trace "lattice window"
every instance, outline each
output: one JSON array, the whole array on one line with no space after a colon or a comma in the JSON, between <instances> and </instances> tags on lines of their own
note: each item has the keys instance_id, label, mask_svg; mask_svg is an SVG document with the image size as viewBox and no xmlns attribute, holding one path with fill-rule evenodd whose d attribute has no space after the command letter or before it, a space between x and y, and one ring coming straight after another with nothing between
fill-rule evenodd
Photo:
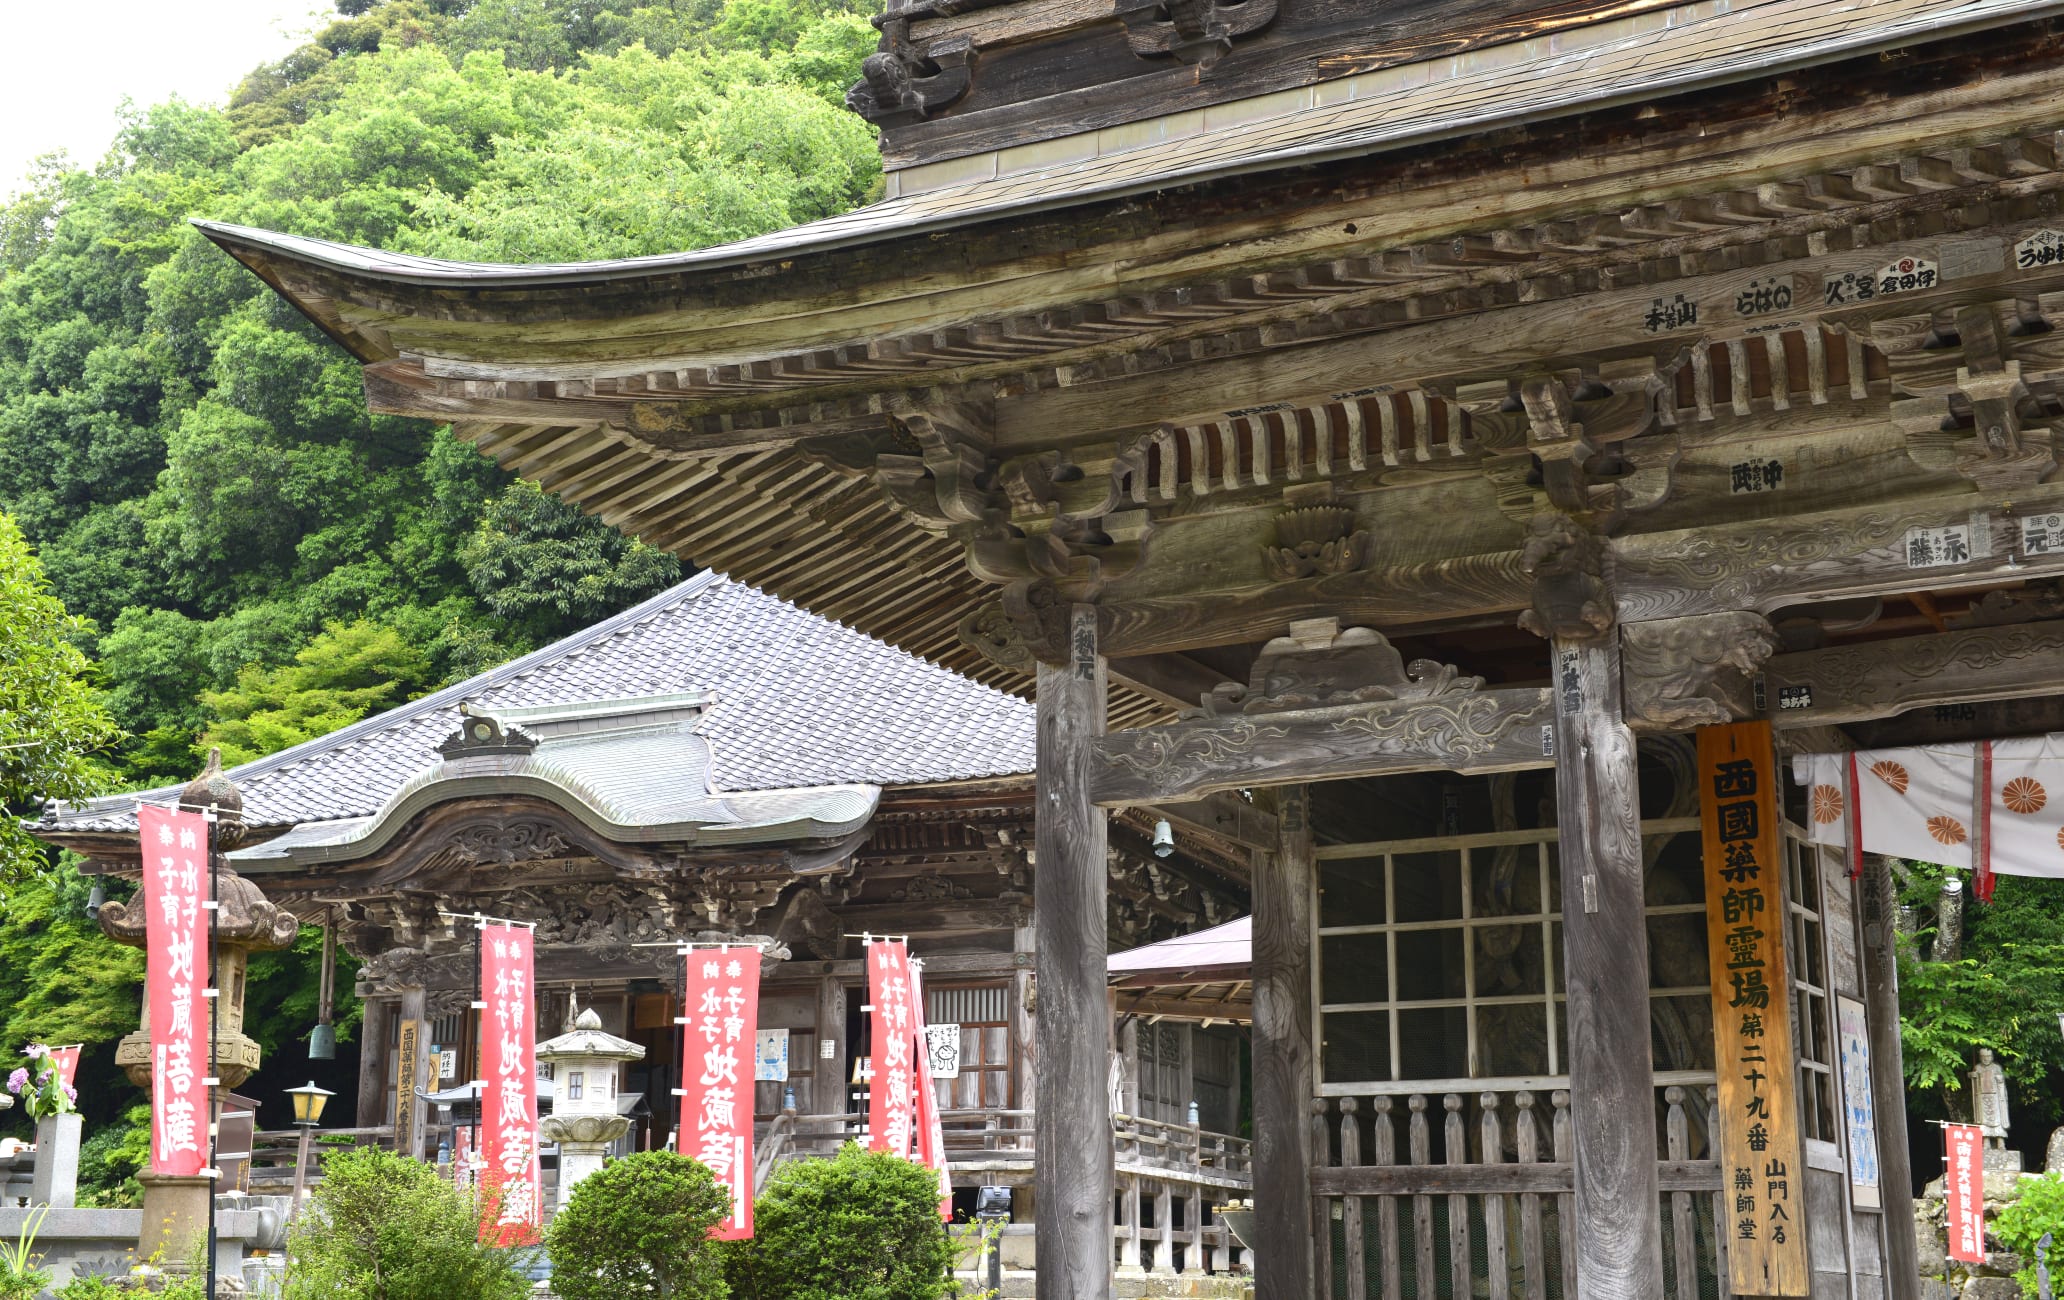
<instances>
[{"instance_id":1,"label":"lattice window","mask_svg":"<svg viewBox=\"0 0 2064 1300\"><path fill-rule=\"evenodd\" d=\"M1318 851L1320 880L1318 977L1323 1078L1327 1084L1499 1079L1555 1079L1567 1068L1567 1030L1561 947L1562 898L1554 828L1380 843L1323 846ZM1711 1071L1712 1057L1697 819L1645 822L1643 838L1652 975L1650 993L1659 1073Z\"/></svg>"},{"instance_id":2,"label":"lattice window","mask_svg":"<svg viewBox=\"0 0 2064 1300\"><path fill-rule=\"evenodd\" d=\"M929 987L925 990L927 1024L958 1024L961 1028L961 1072L955 1080L937 1080L941 1109L1010 1108L1013 1104L1013 1061L1009 1030L1010 987L1006 983L950 987Z\"/></svg>"}]
</instances>

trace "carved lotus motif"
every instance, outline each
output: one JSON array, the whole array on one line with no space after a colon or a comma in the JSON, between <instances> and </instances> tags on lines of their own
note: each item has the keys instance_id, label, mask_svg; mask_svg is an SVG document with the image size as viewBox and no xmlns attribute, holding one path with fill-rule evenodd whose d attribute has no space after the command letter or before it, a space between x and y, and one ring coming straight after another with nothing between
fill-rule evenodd
<instances>
[{"instance_id":1,"label":"carved lotus motif","mask_svg":"<svg viewBox=\"0 0 2064 1300\"><path fill-rule=\"evenodd\" d=\"M1824 825L1831 824L1841 819L1845 810L1845 799L1837 786L1820 784L1814 787L1812 793L1812 817L1816 823Z\"/></svg>"},{"instance_id":2,"label":"carved lotus motif","mask_svg":"<svg viewBox=\"0 0 2064 1300\"><path fill-rule=\"evenodd\" d=\"M2004 805L2014 813L2028 815L2038 812L2046 805L2047 797L2044 787L2032 778L2022 777L2009 781L2002 789L2001 798Z\"/></svg>"},{"instance_id":3,"label":"carved lotus motif","mask_svg":"<svg viewBox=\"0 0 2064 1300\"><path fill-rule=\"evenodd\" d=\"M1968 837L1965 827L1957 819L1944 815L1939 815L1928 819L1927 828L1931 836L1944 845L1954 845L1964 843Z\"/></svg>"},{"instance_id":4,"label":"carved lotus motif","mask_svg":"<svg viewBox=\"0 0 2064 1300\"><path fill-rule=\"evenodd\" d=\"M1265 548L1265 562L1271 577L1280 581L1351 572L1367 563L1373 539L1368 532L1356 530L1354 510L1337 506L1309 506L1286 511L1275 519L1276 545Z\"/></svg>"},{"instance_id":5,"label":"carved lotus motif","mask_svg":"<svg viewBox=\"0 0 2064 1300\"><path fill-rule=\"evenodd\" d=\"M1898 793L1904 795L1908 790L1910 783L1910 776L1902 764L1889 760L1882 760L1872 765L1871 772Z\"/></svg>"}]
</instances>

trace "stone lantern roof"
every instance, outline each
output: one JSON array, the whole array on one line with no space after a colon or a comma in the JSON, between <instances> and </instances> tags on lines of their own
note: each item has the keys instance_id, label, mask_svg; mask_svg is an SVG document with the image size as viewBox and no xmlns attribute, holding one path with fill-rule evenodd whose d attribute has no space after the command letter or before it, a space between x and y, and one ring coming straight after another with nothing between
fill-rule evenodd
<instances>
[{"instance_id":1,"label":"stone lantern roof","mask_svg":"<svg viewBox=\"0 0 2064 1300\"><path fill-rule=\"evenodd\" d=\"M643 1059L646 1050L642 1045L614 1036L603 1030L599 1014L591 1007L580 1012L568 1031L537 1046L536 1056L542 1063L577 1058L627 1061Z\"/></svg>"}]
</instances>

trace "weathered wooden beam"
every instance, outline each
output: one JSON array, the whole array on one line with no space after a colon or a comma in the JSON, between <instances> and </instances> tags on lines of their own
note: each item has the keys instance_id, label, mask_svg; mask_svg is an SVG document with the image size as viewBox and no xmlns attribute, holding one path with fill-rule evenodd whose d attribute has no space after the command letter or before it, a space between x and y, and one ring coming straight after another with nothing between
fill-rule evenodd
<instances>
[{"instance_id":1,"label":"weathered wooden beam","mask_svg":"<svg viewBox=\"0 0 2064 1300\"><path fill-rule=\"evenodd\" d=\"M1518 1164L1400 1165L1321 1168L1312 1173L1313 1192L1326 1196L1434 1194L1470 1194L1477 1195L1569 1193L1574 1187L1574 1170L1567 1161ZM1658 1175L1660 1191L1715 1192L1721 1187L1719 1166L1712 1160L1659 1161Z\"/></svg>"},{"instance_id":2,"label":"weathered wooden beam","mask_svg":"<svg viewBox=\"0 0 2064 1300\"><path fill-rule=\"evenodd\" d=\"M1316 881L1307 790L1299 784L1276 791L1280 845L1258 868L1253 891L1253 1131L1256 1300L1307 1300L1314 1295L1314 1214L1310 1179L1313 1162L1311 1104L1315 1091L1312 1000Z\"/></svg>"},{"instance_id":3,"label":"weathered wooden beam","mask_svg":"<svg viewBox=\"0 0 2064 1300\"><path fill-rule=\"evenodd\" d=\"M1735 610L1766 612L1786 604L1980 585L1988 581L2064 576L2064 553L2028 552L2020 536L2019 517L2064 510L2064 485L2042 485L2016 494L2008 514L2000 501L1973 493L1957 493L1910 503L1890 503L1724 526L1627 535L1615 540L1614 594L1619 621L1626 623ZM1927 562L1915 564L1911 543L1922 540L1934 555ZM1942 562L1952 530L1960 558Z\"/></svg>"},{"instance_id":4,"label":"weathered wooden beam","mask_svg":"<svg viewBox=\"0 0 2064 1300\"><path fill-rule=\"evenodd\" d=\"M1575 1206L1572 1244L1582 1300L1650 1300L1664 1294L1653 1075L1647 990L1649 979L1635 741L1621 717L1620 651L1616 636L1581 636L1582 629L1568 625L1551 629L1555 684L1559 866L1562 879Z\"/></svg>"},{"instance_id":5,"label":"weathered wooden beam","mask_svg":"<svg viewBox=\"0 0 2064 1300\"><path fill-rule=\"evenodd\" d=\"M1224 674L1180 653L1163 653L1154 655L1110 659L1109 670L1113 683L1129 687L1174 709L1183 710L1196 708L1203 697L1228 680Z\"/></svg>"},{"instance_id":6,"label":"weathered wooden beam","mask_svg":"<svg viewBox=\"0 0 2064 1300\"><path fill-rule=\"evenodd\" d=\"M1117 1000L1118 1014L1151 1020L1166 1019L1186 1022L1247 1023L1253 1018L1253 1006L1249 999L1241 998L1225 1002L1193 1001L1177 998L1149 996L1136 999L1121 990Z\"/></svg>"},{"instance_id":7,"label":"weathered wooden beam","mask_svg":"<svg viewBox=\"0 0 2064 1300\"><path fill-rule=\"evenodd\" d=\"M1918 709L1895 717L1852 724L1843 730L1852 744L1823 744L1808 752L1838 752L1849 747L1875 749L2043 734L2064 730L2064 694L2028 698L1967 703L1946 703ZM1789 730L1778 733L1782 737L1800 734Z\"/></svg>"},{"instance_id":8,"label":"weathered wooden beam","mask_svg":"<svg viewBox=\"0 0 2064 1300\"><path fill-rule=\"evenodd\" d=\"M1890 717L1915 709L2052 695L2064 689L2064 621L2050 621L1870 642L1775 656L1763 668L1773 724L1784 728L1851 723Z\"/></svg>"},{"instance_id":9,"label":"weathered wooden beam","mask_svg":"<svg viewBox=\"0 0 2064 1300\"><path fill-rule=\"evenodd\" d=\"M1107 691L1106 664L1097 651L1094 610L1079 605L1071 610L1070 659L1060 667L1040 664L1037 676L1037 751L1035 921L1037 933L1038 1057L1035 1175L1037 1204L1038 1300L1109 1300L1112 1294L1111 1224L1115 1158L1106 1089L1111 1027L1107 999L1107 822L1090 795L1093 746L1104 730Z\"/></svg>"},{"instance_id":10,"label":"weathered wooden beam","mask_svg":"<svg viewBox=\"0 0 2064 1300\"><path fill-rule=\"evenodd\" d=\"M1546 689L1462 691L1420 700L1390 701L1268 713L1241 713L1113 733L1092 746L1090 782L1094 801L1107 806L1178 800L1218 791L1291 782L1362 777L1433 769L1483 773L1549 766L1554 760L1544 753L1542 729L1553 720L1553 705Z\"/></svg>"}]
</instances>

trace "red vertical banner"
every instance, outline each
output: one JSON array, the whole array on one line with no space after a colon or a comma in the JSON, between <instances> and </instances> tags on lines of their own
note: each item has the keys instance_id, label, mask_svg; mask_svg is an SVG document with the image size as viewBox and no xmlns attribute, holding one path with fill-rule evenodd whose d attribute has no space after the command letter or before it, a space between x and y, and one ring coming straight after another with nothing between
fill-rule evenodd
<instances>
[{"instance_id":1,"label":"red vertical banner","mask_svg":"<svg viewBox=\"0 0 2064 1300\"><path fill-rule=\"evenodd\" d=\"M209 1122L207 985L210 956L204 905L209 895L208 824L202 815L144 805L139 810L143 902L146 908L146 989L152 1053L152 1138L150 1168L156 1174L194 1176L206 1167Z\"/></svg>"},{"instance_id":2,"label":"red vertical banner","mask_svg":"<svg viewBox=\"0 0 2064 1300\"><path fill-rule=\"evenodd\" d=\"M1971 1263L1983 1263L1985 1259L1984 1239L1982 1130L1976 1125L1949 1124L1944 1126L1945 1154L1946 1220L1949 1258Z\"/></svg>"},{"instance_id":3,"label":"red vertical banner","mask_svg":"<svg viewBox=\"0 0 2064 1300\"><path fill-rule=\"evenodd\" d=\"M731 1212L710 1231L711 1239L738 1240L753 1236L753 1069L760 967L758 948L748 947L691 950L686 957L683 1002L684 1041L679 1136L680 1153L706 1165L731 1194Z\"/></svg>"},{"instance_id":4,"label":"red vertical banner","mask_svg":"<svg viewBox=\"0 0 2064 1300\"><path fill-rule=\"evenodd\" d=\"M487 1216L482 1222L481 1239L499 1245L532 1244L543 1219L539 1167L533 934L527 926L483 924L481 940L481 987L488 1011L482 1023L484 1086L480 1100L480 1187L486 1199Z\"/></svg>"},{"instance_id":5,"label":"red vertical banner","mask_svg":"<svg viewBox=\"0 0 2064 1300\"><path fill-rule=\"evenodd\" d=\"M921 961L909 962L911 974L911 1000L915 1010L913 1043L916 1087L916 1132L919 1162L936 1172L939 1188L939 1209L942 1219L950 1221L952 1188L943 1139L943 1126L931 1064L925 1000L923 992Z\"/></svg>"},{"instance_id":6,"label":"red vertical banner","mask_svg":"<svg viewBox=\"0 0 2064 1300\"><path fill-rule=\"evenodd\" d=\"M917 1019L912 1006L912 981L906 944L901 941L873 941L866 946L871 1010L870 1048L872 1064L869 1107L870 1150L908 1158L911 1148L915 1096L913 1060Z\"/></svg>"}]
</instances>

